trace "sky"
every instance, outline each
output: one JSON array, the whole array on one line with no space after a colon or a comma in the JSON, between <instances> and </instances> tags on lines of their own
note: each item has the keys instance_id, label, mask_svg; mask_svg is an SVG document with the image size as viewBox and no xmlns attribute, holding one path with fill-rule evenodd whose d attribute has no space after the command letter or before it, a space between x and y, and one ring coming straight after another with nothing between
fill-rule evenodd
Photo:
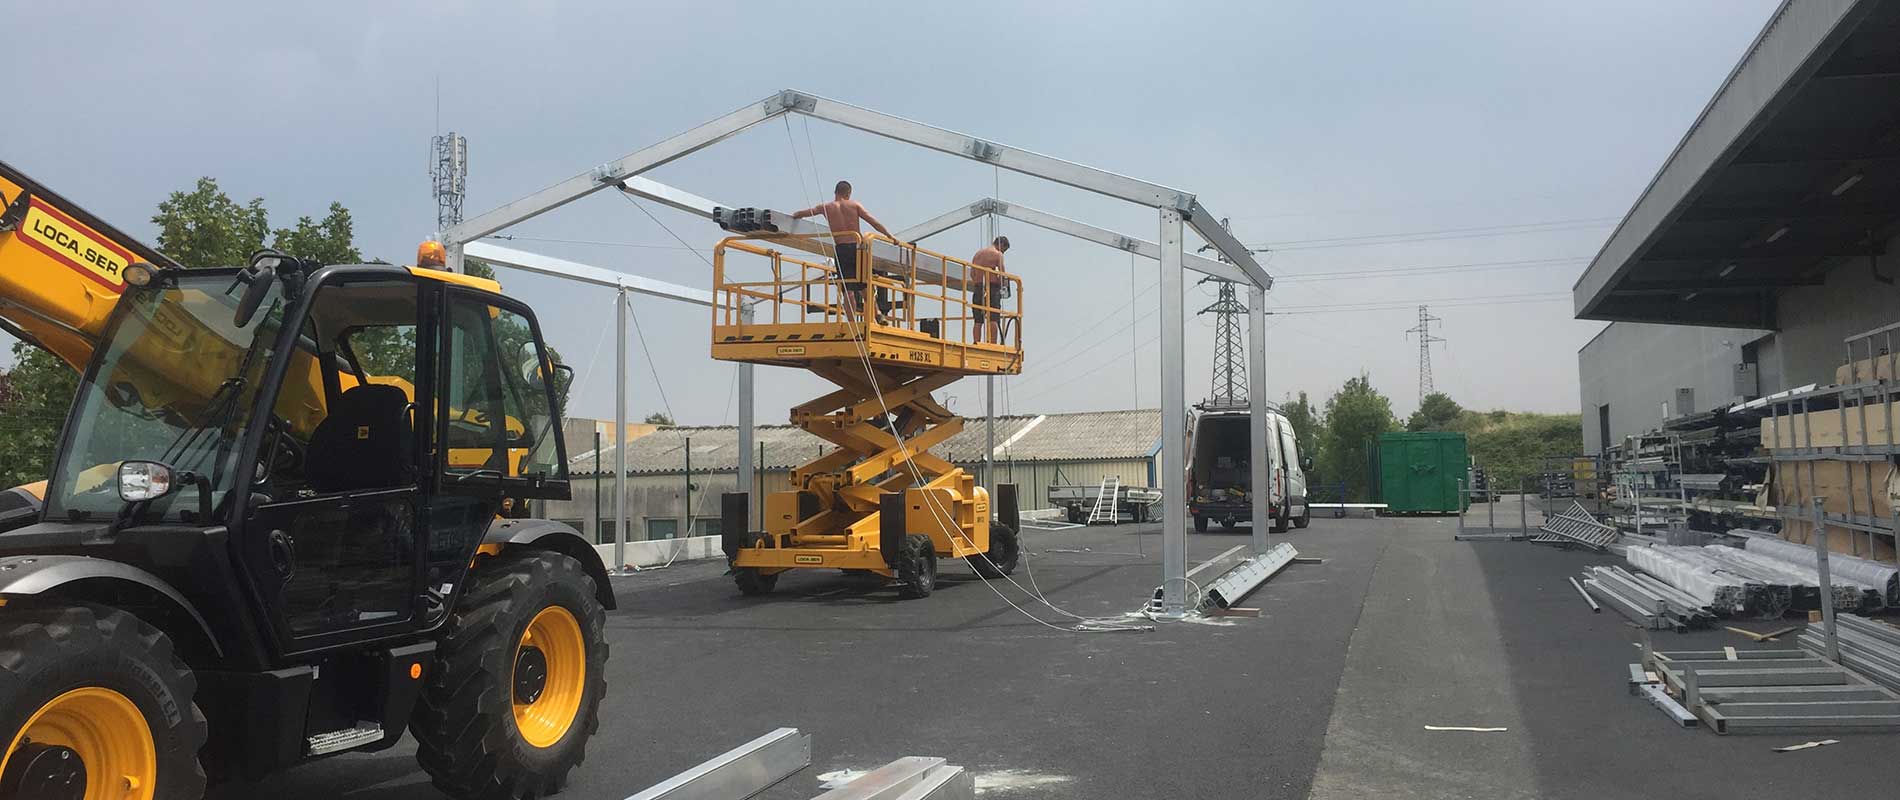
<instances>
[{"instance_id":1,"label":"sky","mask_svg":"<svg viewBox=\"0 0 1900 800\"><path fill-rule=\"evenodd\" d=\"M1603 324L1573 319L1569 288L1779 5L1778 0L1601 0L1589 3L1207 2L1166 9L1149 2L895 4L891 3L351 2L30 3L7 12L13 31L61 31L8 43L21 95L0 127L0 158L148 242L156 204L207 175L240 200L263 197L277 226L343 202L366 255L406 263L436 225L427 168L430 137L451 130L469 139L468 216L488 210L790 87L1189 191L1254 247L1271 275L1267 386L1275 401L1305 391L1317 402L1363 372L1403 417L1417 406L1419 345L1407 335L1424 303L1437 318L1430 355L1436 387L1470 408L1576 413L1579 401L1576 352ZM1159 228L1150 210L822 122L769 122L648 175L732 206L805 207L847 177L867 207L895 230L991 195L1151 240ZM999 412L1040 413L1159 406L1157 265L1005 220L1010 268L1025 277L1025 370L999 384ZM502 244L697 287L711 285L708 249L723 234L707 220L602 192L507 230ZM710 360L706 310L639 297L627 375L633 418L658 410L690 425L733 421L734 365ZM504 289L534 305L549 340L580 375L569 415L612 418L613 295L542 276L503 272ZM1188 287L1187 401L1207 395L1213 346L1212 285ZM770 423L828 387L801 370L758 368L758 420ZM942 391L959 413L982 414L981 381L966 380ZM969 224L923 244L966 258L981 242Z\"/></svg>"}]
</instances>

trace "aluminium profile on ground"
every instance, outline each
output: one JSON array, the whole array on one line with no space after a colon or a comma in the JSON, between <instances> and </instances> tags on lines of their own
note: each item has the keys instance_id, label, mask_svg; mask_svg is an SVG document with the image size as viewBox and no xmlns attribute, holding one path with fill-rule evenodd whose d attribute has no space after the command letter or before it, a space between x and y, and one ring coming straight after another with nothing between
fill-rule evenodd
<instances>
[{"instance_id":1,"label":"aluminium profile on ground","mask_svg":"<svg viewBox=\"0 0 1900 800\"><path fill-rule=\"evenodd\" d=\"M1270 547L1267 552L1247 558L1205 586L1203 592L1203 606L1211 605L1223 609L1231 608L1263 584L1276 573L1292 562L1298 552L1291 543L1281 542Z\"/></svg>"},{"instance_id":2,"label":"aluminium profile on ground","mask_svg":"<svg viewBox=\"0 0 1900 800\"><path fill-rule=\"evenodd\" d=\"M753 797L809 766L811 755L811 735L786 726L778 729L695 766L645 790L630 796L626 800L742 800Z\"/></svg>"},{"instance_id":3,"label":"aluminium profile on ground","mask_svg":"<svg viewBox=\"0 0 1900 800\"><path fill-rule=\"evenodd\" d=\"M812 800L974 800L974 776L960 766L948 765L943 758L910 756L898 759L871 771L845 785L820 794Z\"/></svg>"},{"instance_id":4,"label":"aluminium profile on ground","mask_svg":"<svg viewBox=\"0 0 1900 800\"><path fill-rule=\"evenodd\" d=\"M1627 598L1593 578L1588 578L1583 581L1586 591L1606 605L1622 614L1633 622L1642 627L1653 630L1660 630L1671 627L1660 610L1654 606L1644 607L1638 599Z\"/></svg>"}]
</instances>

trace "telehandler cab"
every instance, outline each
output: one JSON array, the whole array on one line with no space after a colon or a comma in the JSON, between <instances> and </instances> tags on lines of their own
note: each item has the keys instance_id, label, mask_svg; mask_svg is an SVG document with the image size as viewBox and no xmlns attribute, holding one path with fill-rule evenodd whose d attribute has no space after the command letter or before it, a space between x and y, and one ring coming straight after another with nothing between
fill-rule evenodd
<instances>
[{"instance_id":1,"label":"telehandler cab","mask_svg":"<svg viewBox=\"0 0 1900 800\"><path fill-rule=\"evenodd\" d=\"M565 369L550 359L532 312L488 280L435 270L381 265L321 265L263 250L244 268L182 269L0 163L0 326L85 368L47 484L7 492L0 523L0 798L198 798L211 775L252 777L334 753L387 748L412 731L421 765L445 793L462 798L538 797L560 791L596 728L605 685L604 615L615 603L603 563L582 536L562 524L522 517L529 500L569 496L556 387Z\"/></svg>"}]
</instances>

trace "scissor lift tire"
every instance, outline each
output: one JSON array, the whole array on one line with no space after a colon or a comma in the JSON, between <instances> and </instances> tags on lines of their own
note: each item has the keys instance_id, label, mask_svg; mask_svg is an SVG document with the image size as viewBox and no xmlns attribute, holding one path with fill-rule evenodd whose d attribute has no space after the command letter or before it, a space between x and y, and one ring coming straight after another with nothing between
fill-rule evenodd
<instances>
[{"instance_id":1,"label":"scissor lift tire","mask_svg":"<svg viewBox=\"0 0 1900 800\"><path fill-rule=\"evenodd\" d=\"M937 575L937 558L934 547L929 536L921 534L909 534L904 541L904 557L898 569L898 595L904 599L918 599L929 596L935 587Z\"/></svg>"},{"instance_id":2,"label":"scissor lift tire","mask_svg":"<svg viewBox=\"0 0 1900 800\"><path fill-rule=\"evenodd\" d=\"M1019 563L1021 554L1018 532L999 522L991 525L989 549L983 554L970 556L965 559L977 574L985 578L1000 578L1012 574Z\"/></svg>"}]
</instances>

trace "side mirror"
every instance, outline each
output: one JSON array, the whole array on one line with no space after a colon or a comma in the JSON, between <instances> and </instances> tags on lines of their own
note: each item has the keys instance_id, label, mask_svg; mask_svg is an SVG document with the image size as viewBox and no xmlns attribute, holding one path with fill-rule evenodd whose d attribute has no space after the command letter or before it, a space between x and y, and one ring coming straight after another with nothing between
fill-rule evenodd
<instances>
[{"instance_id":1,"label":"side mirror","mask_svg":"<svg viewBox=\"0 0 1900 800\"><path fill-rule=\"evenodd\" d=\"M1310 456L1303 456L1300 460L1300 466L1303 471L1310 471L1314 469L1314 459Z\"/></svg>"},{"instance_id":2,"label":"side mirror","mask_svg":"<svg viewBox=\"0 0 1900 800\"><path fill-rule=\"evenodd\" d=\"M555 363L552 367L556 373L556 380L552 386L556 391L556 401L564 406L564 394L559 390L562 385L573 387L576 373L573 368L565 364ZM564 415L566 410L562 407L559 411Z\"/></svg>"},{"instance_id":3,"label":"side mirror","mask_svg":"<svg viewBox=\"0 0 1900 800\"><path fill-rule=\"evenodd\" d=\"M278 262L273 259L260 259L245 273L248 277L245 291L234 314L233 322L236 327L242 328L250 322L261 305L275 280L275 267Z\"/></svg>"},{"instance_id":4,"label":"side mirror","mask_svg":"<svg viewBox=\"0 0 1900 800\"><path fill-rule=\"evenodd\" d=\"M125 461L118 468L117 490L122 502L145 502L160 499L170 494L177 486L173 469L165 464L153 461Z\"/></svg>"}]
</instances>

